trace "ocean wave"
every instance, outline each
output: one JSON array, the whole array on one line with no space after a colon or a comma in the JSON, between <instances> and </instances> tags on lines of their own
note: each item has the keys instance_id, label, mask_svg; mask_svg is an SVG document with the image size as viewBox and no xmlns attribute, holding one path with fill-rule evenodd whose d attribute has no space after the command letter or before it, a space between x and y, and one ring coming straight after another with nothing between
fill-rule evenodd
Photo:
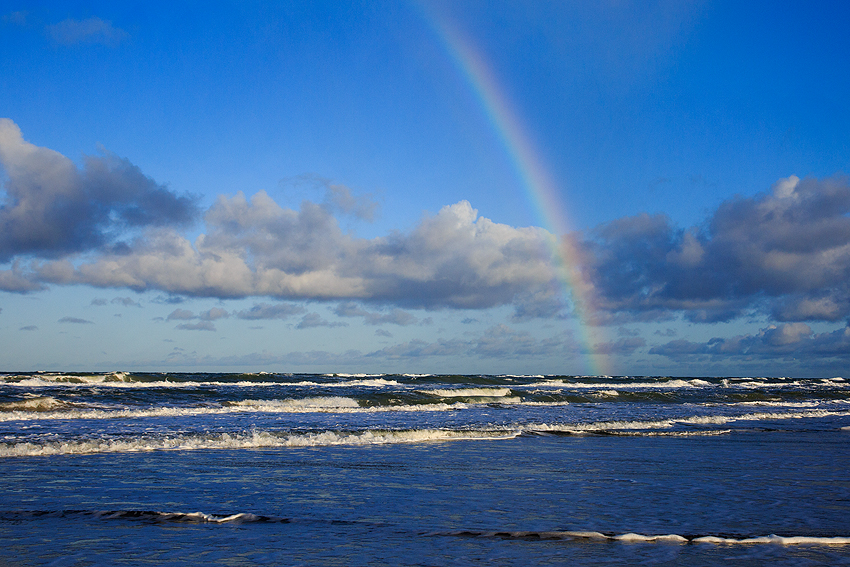
<instances>
[{"instance_id":1,"label":"ocean wave","mask_svg":"<svg viewBox=\"0 0 850 567\"><path fill-rule=\"evenodd\" d=\"M664 381L651 382L645 381L621 382L600 381L592 382L578 382L562 379L552 379L531 383L526 387L551 387L580 390L587 389L598 389L637 390L682 389L707 388L714 388L718 385L707 381L699 379L684 380L680 379L671 379Z\"/></svg>"},{"instance_id":2,"label":"ocean wave","mask_svg":"<svg viewBox=\"0 0 850 567\"><path fill-rule=\"evenodd\" d=\"M0 519L15 521L22 521L43 518L62 518L67 519L90 518L106 520L132 520L153 523L233 524L254 523L289 523L289 518L253 514L245 512L226 514L212 514L200 512L169 512L142 510L41 510L22 511L0 511Z\"/></svg>"},{"instance_id":3,"label":"ocean wave","mask_svg":"<svg viewBox=\"0 0 850 567\"><path fill-rule=\"evenodd\" d=\"M774 420L797 419L832 417L840 416L841 417L850 416L850 411L832 411L820 409L819 410L777 412L764 412L750 413L739 415L726 415L696 416L679 419L678 421L685 424L703 425L710 424L725 424L738 421L761 421Z\"/></svg>"},{"instance_id":4,"label":"ocean wave","mask_svg":"<svg viewBox=\"0 0 850 567\"><path fill-rule=\"evenodd\" d=\"M224 406L184 407L156 407L140 409L77 409L67 408L61 411L26 411L19 409L0 412L0 422L38 420L107 420L127 418L179 417L244 413L358 413L407 412L433 412L456 411L468 408L469 404L461 402L449 403L414 404L362 406L355 399L326 397L316 398L281 400L243 400L232 402L224 402Z\"/></svg>"},{"instance_id":5,"label":"ocean wave","mask_svg":"<svg viewBox=\"0 0 850 567\"><path fill-rule=\"evenodd\" d=\"M128 383L134 382L129 373L125 372L109 372L107 373L79 374L53 373L11 374L0 376L0 382L7 385L68 384L105 384Z\"/></svg>"},{"instance_id":6,"label":"ocean wave","mask_svg":"<svg viewBox=\"0 0 850 567\"><path fill-rule=\"evenodd\" d=\"M346 408L359 408L360 404L356 399L332 396L334 397L316 397L296 399L272 400L249 399L223 403L226 407L243 408L248 408L261 411L281 411L285 412L306 410L311 411L334 410Z\"/></svg>"},{"instance_id":7,"label":"ocean wave","mask_svg":"<svg viewBox=\"0 0 850 567\"><path fill-rule=\"evenodd\" d=\"M335 382L324 382L306 381L287 383L284 385L291 386L307 386L330 387L375 387L400 386L401 384L394 380L388 380L384 378L376 378L372 379L350 380Z\"/></svg>"},{"instance_id":8,"label":"ocean wave","mask_svg":"<svg viewBox=\"0 0 850 567\"><path fill-rule=\"evenodd\" d=\"M426 535L431 535L530 540L543 540L616 541L630 543L665 543L688 544L744 544L748 545L763 544L792 545L850 545L850 536L781 536L773 534L766 536L744 537L737 538L717 535L689 535L669 534L651 535L634 533L608 534L595 531L485 531L462 530L450 532L435 532Z\"/></svg>"},{"instance_id":9,"label":"ocean wave","mask_svg":"<svg viewBox=\"0 0 850 567\"><path fill-rule=\"evenodd\" d=\"M170 388L177 389L221 387L252 388L273 388L297 386L335 388L342 387L371 387L402 386L397 381L380 378L359 380L349 380L334 382L317 382L313 381L287 382L241 380L236 382L228 382L212 380L208 381L189 381L163 380L154 381L122 380L108 380L89 379L85 377L71 376L66 379L50 377L36 376L32 377L18 377L14 380L8 380L2 383L7 386L30 387L35 388L65 386L72 388L77 387L87 387L135 389L149 388L158 389Z\"/></svg>"},{"instance_id":10,"label":"ocean wave","mask_svg":"<svg viewBox=\"0 0 850 567\"><path fill-rule=\"evenodd\" d=\"M48 412L66 409L84 407L84 404L65 402L49 396L34 396L21 400L0 403L0 412Z\"/></svg>"},{"instance_id":11,"label":"ocean wave","mask_svg":"<svg viewBox=\"0 0 850 567\"><path fill-rule=\"evenodd\" d=\"M451 388L449 389L418 390L422 393L445 398L457 398L461 397L468 398L482 397L493 398L498 398L510 396L511 392L510 388Z\"/></svg>"},{"instance_id":12,"label":"ocean wave","mask_svg":"<svg viewBox=\"0 0 850 567\"><path fill-rule=\"evenodd\" d=\"M646 534L631 532L618 533L612 532L607 533L591 530L540 530L532 531L510 530L486 530L462 529L462 530L418 532L421 537L452 537L532 541L541 540L561 540L583 542L620 542L632 544L648 544L663 543L667 544L760 545L782 545L837 546L850 545L850 536L844 535L825 536L821 535L801 535L783 536L775 534L761 536L741 535L736 537L725 534ZM113 520L123 520L157 524L183 524L242 525L299 522L297 518L292 518L246 512L216 513L125 509L121 510L22 510L0 511L0 519L8 521L30 521L44 518ZM324 521L335 524L351 522L331 519ZM312 518L311 522L321 521Z\"/></svg>"},{"instance_id":13,"label":"ocean wave","mask_svg":"<svg viewBox=\"0 0 850 567\"><path fill-rule=\"evenodd\" d=\"M0 457L43 456L77 454L125 453L171 450L238 449L288 447L345 446L356 446L445 441L506 439L518 436L522 432L503 430L473 430L423 429L419 430L371 430L354 432L332 431L305 433L278 433L256 430L250 432L190 435L177 435L166 437L143 437L112 439L105 438L61 441L0 443Z\"/></svg>"},{"instance_id":14,"label":"ocean wave","mask_svg":"<svg viewBox=\"0 0 850 567\"><path fill-rule=\"evenodd\" d=\"M528 430L538 433L546 432L579 435L586 434L653 435L662 435L658 433L647 433L649 430L672 429L678 426L689 425L703 426L708 425L724 425L740 421L762 421L850 416L850 411L809 410L807 411L770 412L729 415L674 417L659 420L605 421L581 423L545 424L528 425ZM729 433L728 429L720 430L699 430L679 431L665 435L687 436L692 435L711 435Z\"/></svg>"}]
</instances>

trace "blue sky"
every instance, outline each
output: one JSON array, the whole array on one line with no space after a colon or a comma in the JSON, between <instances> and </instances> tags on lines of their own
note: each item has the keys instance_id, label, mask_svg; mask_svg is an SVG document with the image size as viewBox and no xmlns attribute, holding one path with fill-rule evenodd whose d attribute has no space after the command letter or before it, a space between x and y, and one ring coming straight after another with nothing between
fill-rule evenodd
<instances>
[{"instance_id":1,"label":"blue sky","mask_svg":"<svg viewBox=\"0 0 850 567\"><path fill-rule=\"evenodd\" d=\"M844 2L470 2L184 3L12 3L0 17L0 352L1 369L619 374L832 376L845 374L850 357L850 183L846 177L850 147L850 42L846 29L850 9ZM475 53L500 101L530 149L525 159L458 50L458 41ZM553 197L542 207L542 190L522 174L531 161L549 177Z\"/></svg>"}]
</instances>

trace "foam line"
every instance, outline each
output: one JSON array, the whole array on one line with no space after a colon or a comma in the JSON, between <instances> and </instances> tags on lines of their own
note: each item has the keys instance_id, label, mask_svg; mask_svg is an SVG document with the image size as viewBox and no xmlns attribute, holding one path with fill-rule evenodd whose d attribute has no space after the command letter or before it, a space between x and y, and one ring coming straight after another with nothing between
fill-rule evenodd
<instances>
[{"instance_id":1,"label":"foam line","mask_svg":"<svg viewBox=\"0 0 850 567\"><path fill-rule=\"evenodd\" d=\"M714 535L691 535L667 534L651 535L634 533L608 534L595 531L485 531L463 530L452 532L437 532L426 535L448 535L464 537L474 537L531 540L569 540L612 541L636 544L649 543L696 544L732 545L761 545L765 544L784 545L850 545L850 536L781 536L773 534L767 536L745 537L738 538Z\"/></svg>"}]
</instances>

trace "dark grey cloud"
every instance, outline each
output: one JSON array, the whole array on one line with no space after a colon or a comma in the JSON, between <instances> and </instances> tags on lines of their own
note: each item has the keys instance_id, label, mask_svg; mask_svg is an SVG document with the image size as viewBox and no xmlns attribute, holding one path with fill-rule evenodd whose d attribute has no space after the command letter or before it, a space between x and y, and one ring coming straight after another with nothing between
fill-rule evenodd
<instances>
[{"instance_id":1,"label":"dark grey cloud","mask_svg":"<svg viewBox=\"0 0 850 567\"><path fill-rule=\"evenodd\" d=\"M52 258L95 249L110 250L115 254L127 253L129 249L122 239L128 230L160 226L185 226L192 222L197 212L194 199L176 194L146 176L129 161L108 153L97 157L86 156L82 170L64 156L49 149L36 146L24 140L18 126L9 119L0 119L0 164L6 175L2 187L5 197L0 205L0 262L5 262L17 256Z\"/></svg>"},{"instance_id":2,"label":"dark grey cloud","mask_svg":"<svg viewBox=\"0 0 850 567\"><path fill-rule=\"evenodd\" d=\"M130 37L125 30L116 27L109 21L103 20L97 17L91 17L83 20L67 19L61 22L46 27L49 36L58 43L64 45L87 44L100 44L110 46L115 46Z\"/></svg>"},{"instance_id":3,"label":"dark grey cloud","mask_svg":"<svg viewBox=\"0 0 850 567\"><path fill-rule=\"evenodd\" d=\"M59 319L58 322L61 323L84 324L93 324L93 322L91 321L79 318L66 316Z\"/></svg>"},{"instance_id":4,"label":"dark grey cloud","mask_svg":"<svg viewBox=\"0 0 850 567\"><path fill-rule=\"evenodd\" d=\"M677 230L666 216L644 214L616 220L600 227L578 242L595 293L593 309L604 323L621 313L640 321L649 314L661 320L666 314L681 313L692 322L728 321L750 313L764 313L778 321L842 321L850 315L850 185L845 177L821 180L790 178L779 181L770 192L746 198L738 197L723 203L702 228Z\"/></svg>"},{"instance_id":5,"label":"dark grey cloud","mask_svg":"<svg viewBox=\"0 0 850 567\"><path fill-rule=\"evenodd\" d=\"M850 362L850 326L830 332L816 333L805 323L797 322L769 326L754 334L739 335L731 338L713 338L703 343L695 342L679 339L649 349L650 354L658 354L680 362L686 362L704 360L726 360L730 358L745 358L761 360L782 359L794 360L799 357L830 358Z\"/></svg>"},{"instance_id":6,"label":"dark grey cloud","mask_svg":"<svg viewBox=\"0 0 850 567\"><path fill-rule=\"evenodd\" d=\"M307 311L303 306L285 303L273 304L261 303L255 305L247 310L241 310L235 313L237 318L250 320L279 319L285 319L295 315L303 314Z\"/></svg>"},{"instance_id":7,"label":"dark grey cloud","mask_svg":"<svg viewBox=\"0 0 850 567\"><path fill-rule=\"evenodd\" d=\"M24 326L19 329L21 331L37 331L38 329L38 327L33 325L27 325L29 326Z\"/></svg>"}]
</instances>

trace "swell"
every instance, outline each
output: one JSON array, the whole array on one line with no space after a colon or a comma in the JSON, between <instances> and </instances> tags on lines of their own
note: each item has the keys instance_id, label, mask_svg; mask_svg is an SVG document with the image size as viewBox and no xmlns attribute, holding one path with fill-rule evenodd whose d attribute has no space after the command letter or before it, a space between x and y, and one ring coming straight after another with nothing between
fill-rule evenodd
<instances>
[{"instance_id":1,"label":"swell","mask_svg":"<svg viewBox=\"0 0 850 567\"><path fill-rule=\"evenodd\" d=\"M514 539L527 541L542 540L554 540L641 543L704 544L727 545L743 544L748 545L768 544L781 545L850 545L850 536L817 536L805 535L783 536L772 534L763 536L755 535L704 534L692 535L669 534L605 533L594 531L486 531L462 530L447 532L435 532L427 535L478 538Z\"/></svg>"},{"instance_id":2,"label":"swell","mask_svg":"<svg viewBox=\"0 0 850 567\"><path fill-rule=\"evenodd\" d=\"M620 542L634 544L652 544L656 543L677 544L752 545L788 545L839 546L850 545L850 535L763 535L710 533L698 534L643 534L631 532L624 533L572 530L530 531L504 530L476 530L464 529L447 531L420 531L416 535L429 537L492 538L529 541L552 540L587 542ZM210 524L217 525L286 524L301 521L335 524L361 523L350 520L305 520L246 512L219 513L158 511L150 510L22 510L0 511L0 521L20 522L47 519L76 520L133 521L154 524Z\"/></svg>"}]
</instances>

